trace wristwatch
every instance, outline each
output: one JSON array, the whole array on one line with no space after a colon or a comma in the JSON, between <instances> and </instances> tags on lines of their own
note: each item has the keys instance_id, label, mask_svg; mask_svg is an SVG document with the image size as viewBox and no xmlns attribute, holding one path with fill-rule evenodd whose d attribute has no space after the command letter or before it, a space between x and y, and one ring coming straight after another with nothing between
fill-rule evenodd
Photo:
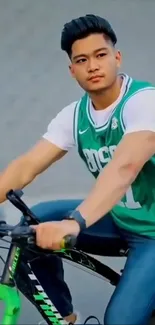
<instances>
[{"instance_id":1,"label":"wristwatch","mask_svg":"<svg viewBox=\"0 0 155 325\"><path fill-rule=\"evenodd\" d=\"M66 218L70 220L74 220L79 224L80 230L80 231L84 231L82 230L86 229L86 221L82 216L80 212L81 211L75 210L71 213L71 215Z\"/></svg>"}]
</instances>

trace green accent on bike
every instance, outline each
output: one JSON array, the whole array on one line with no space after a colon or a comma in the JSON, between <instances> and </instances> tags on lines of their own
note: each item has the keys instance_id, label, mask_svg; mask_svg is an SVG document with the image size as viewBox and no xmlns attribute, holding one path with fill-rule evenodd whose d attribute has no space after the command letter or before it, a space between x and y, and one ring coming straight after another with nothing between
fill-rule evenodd
<instances>
[{"instance_id":1,"label":"green accent on bike","mask_svg":"<svg viewBox=\"0 0 155 325\"><path fill-rule=\"evenodd\" d=\"M46 316L48 316L49 321L52 321L50 322L56 325L62 325L61 320L58 320L56 315L55 314L52 310L52 308L51 310L52 306L48 306L50 305L46 304L46 301L41 293L34 295L33 296L36 301L41 301L41 300L45 303L40 305L41 308L44 312Z\"/></svg>"},{"instance_id":2,"label":"green accent on bike","mask_svg":"<svg viewBox=\"0 0 155 325\"><path fill-rule=\"evenodd\" d=\"M49 317L49 319L51 322L52 323L56 324L57 325L61 325L60 321L56 319L55 315L54 317Z\"/></svg>"},{"instance_id":3,"label":"green accent on bike","mask_svg":"<svg viewBox=\"0 0 155 325\"><path fill-rule=\"evenodd\" d=\"M39 306L44 310L48 310L49 308L50 307L46 304L42 305Z\"/></svg>"},{"instance_id":4,"label":"green accent on bike","mask_svg":"<svg viewBox=\"0 0 155 325\"><path fill-rule=\"evenodd\" d=\"M46 310L45 313L47 316L51 316L55 317L55 316L51 310Z\"/></svg>"},{"instance_id":5,"label":"green accent on bike","mask_svg":"<svg viewBox=\"0 0 155 325\"><path fill-rule=\"evenodd\" d=\"M36 294L38 295L33 295L33 296L36 301L40 300L44 300L43 296L40 294Z\"/></svg>"},{"instance_id":6,"label":"green accent on bike","mask_svg":"<svg viewBox=\"0 0 155 325\"><path fill-rule=\"evenodd\" d=\"M57 253L58 252L62 252L63 253L67 251L68 250L70 249L63 248L59 250L54 251Z\"/></svg>"},{"instance_id":7,"label":"green accent on bike","mask_svg":"<svg viewBox=\"0 0 155 325\"><path fill-rule=\"evenodd\" d=\"M20 254L21 249L18 247L16 249L14 258L12 264L10 272L10 274L9 278L12 280L14 277L16 270L16 269L18 262Z\"/></svg>"},{"instance_id":8,"label":"green accent on bike","mask_svg":"<svg viewBox=\"0 0 155 325\"><path fill-rule=\"evenodd\" d=\"M2 284L0 284L0 300L4 301L6 307L3 316L3 318L0 324L5 325L13 325L17 324L17 323L19 316L21 304L20 299L20 297L16 289L17 288L10 287L6 285Z\"/></svg>"}]
</instances>

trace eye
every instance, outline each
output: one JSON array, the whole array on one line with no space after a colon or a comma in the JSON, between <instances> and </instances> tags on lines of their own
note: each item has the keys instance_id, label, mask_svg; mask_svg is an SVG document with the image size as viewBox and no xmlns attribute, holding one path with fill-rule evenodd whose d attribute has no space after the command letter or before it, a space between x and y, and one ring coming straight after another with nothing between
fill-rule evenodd
<instances>
[{"instance_id":1,"label":"eye","mask_svg":"<svg viewBox=\"0 0 155 325\"><path fill-rule=\"evenodd\" d=\"M82 63L86 62L86 58L83 58L79 59L75 62L79 64Z\"/></svg>"},{"instance_id":2,"label":"eye","mask_svg":"<svg viewBox=\"0 0 155 325\"><path fill-rule=\"evenodd\" d=\"M100 58L101 57L103 57L107 55L107 53L102 53L104 52L100 53L96 56Z\"/></svg>"}]
</instances>

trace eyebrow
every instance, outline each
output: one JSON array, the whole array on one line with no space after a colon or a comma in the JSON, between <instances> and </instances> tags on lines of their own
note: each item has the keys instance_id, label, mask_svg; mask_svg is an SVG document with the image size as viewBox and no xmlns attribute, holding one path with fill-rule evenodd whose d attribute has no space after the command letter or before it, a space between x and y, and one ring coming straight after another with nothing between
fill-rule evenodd
<instances>
[{"instance_id":1,"label":"eyebrow","mask_svg":"<svg viewBox=\"0 0 155 325\"><path fill-rule=\"evenodd\" d=\"M83 56L85 57L88 55L86 54L82 53L73 57L73 60L75 60ZM107 47L102 47L98 49L97 48L94 52L93 50L93 53L96 53L102 50L103 51L104 49L104 51L108 49Z\"/></svg>"}]
</instances>

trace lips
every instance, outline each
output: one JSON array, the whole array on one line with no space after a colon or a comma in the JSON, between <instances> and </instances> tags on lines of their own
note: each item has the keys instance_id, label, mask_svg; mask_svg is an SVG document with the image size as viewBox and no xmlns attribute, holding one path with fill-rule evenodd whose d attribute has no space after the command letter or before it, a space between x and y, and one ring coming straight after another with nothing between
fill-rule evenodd
<instances>
[{"instance_id":1,"label":"lips","mask_svg":"<svg viewBox=\"0 0 155 325\"><path fill-rule=\"evenodd\" d=\"M92 81L95 80L93 81L101 79L103 77L99 75L95 75L97 76L93 76L88 79L91 81Z\"/></svg>"}]
</instances>

